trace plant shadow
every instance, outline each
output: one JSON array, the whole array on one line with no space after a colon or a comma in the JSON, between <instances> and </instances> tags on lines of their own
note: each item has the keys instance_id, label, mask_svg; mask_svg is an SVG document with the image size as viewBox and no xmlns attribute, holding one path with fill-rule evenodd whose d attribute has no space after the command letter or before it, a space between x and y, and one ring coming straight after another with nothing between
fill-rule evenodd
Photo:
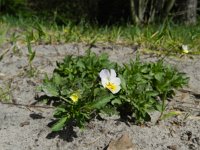
<instances>
[{"instance_id":1,"label":"plant shadow","mask_svg":"<svg viewBox=\"0 0 200 150\"><path fill-rule=\"evenodd\" d=\"M77 138L77 135L75 131L74 132L74 127L76 126L75 122L71 121L72 122L69 122L67 126L65 126L62 130L58 131L53 131L49 133L46 137L48 139L53 139L57 137L63 140L68 142L72 142L74 138ZM60 104L60 99L59 99L56 97L50 97L46 95L42 95L40 96L36 96L35 99L37 101L33 104L32 105L36 104L40 102L44 102L45 100L46 105L51 105L55 107L60 105L61 103ZM58 121L56 120L51 120L53 121L49 122L47 126L50 128ZM37 117L39 116L31 115L33 117Z\"/></svg>"},{"instance_id":2,"label":"plant shadow","mask_svg":"<svg viewBox=\"0 0 200 150\"><path fill-rule=\"evenodd\" d=\"M136 120L132 117L131 116L132 112L131 109L132 109L130 105L126 103L125 104L118 108L119 113L120 117L118 120L118 121L123 122L128 126L130 126L131 123L132 125L135 121Z\"/></svg>"},{"instance_id":3,"label":"plant shadow","mask_svg":"<svg viewBox=\"0 0 200 150\"><path fill-rule=\"evenodd\" d=\"M57 137L63 140L64 141L71 142L75 139L73 138L77 138L77 135L75 131L74 130L75 125L74 124L72 121L71 123L70 123L65 127L61 130L59 131L53 131L46 136L47 139L53 139ZM55 120L51 122L46 126L51 127L52 127L52 126L55 122Z\"/></svg>"},{"instance_id":4,"label":"plant shadow","mask_svg":"<svg viewBox=\"0 0 200 150\"><path fill-rule=\"evenodd\" d=\"M46 105L51 105L56 107L57 106L61 104L60 99L56 97L51 97L46 95L43 95L39 96L35 96L35 99L36 101L30 105L34 105L41 102L45 102Z\"/></svg>"}]
</instances>

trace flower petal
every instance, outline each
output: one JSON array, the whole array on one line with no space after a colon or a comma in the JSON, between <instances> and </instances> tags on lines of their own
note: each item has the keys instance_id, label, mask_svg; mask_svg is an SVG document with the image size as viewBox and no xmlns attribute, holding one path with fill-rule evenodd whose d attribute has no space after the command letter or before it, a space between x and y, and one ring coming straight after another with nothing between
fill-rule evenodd
<instances>
[{"instance_id":1,"label":"flower petal","mask_svg":"<svg viewBox=\"0 0 200 150\"><path fill-rule=\"evenodd\" d=\"M182 45L182 49L184 50L188 50L188 45Z\"/></svg>"},{"instance_id":2,"label":"flower petal","mask_svg":"<svg viewBox=\"0 0 200 150\"><path fill-rule=\"evenodd\" d=\"M101 82L104 88L106 88L107 83L108 85L109 80L105 78L101 78Z\"/></svg>"},{"instance_id":3,"label":"flower petal","mask_svg":"<svg viewBox=\"0 0 200 150\"><path fill-rule=\"evenodd\" d=\"M105 69L101 70L101 72L99 74L100 78L103 79L104 78L108 80L109 78L110 80L110 74L109 70Z\"/></svg>"},{"instance_id":4,"label":"flower petal","mask_svg":"<svg viewBox=\"0 0 200 150\"><path fill-rule=\"evenodd\" d=\"M115 78L116 77L116 73L114 69L110 69L110 76L111 78Z\"/></svg>"},{"instance_id":5,"label":"flower petal","mask_svg":"<svg viewBox=\"0 0 200 150\"><path fill-rule=\"evenodd\" d=\"M78 94L77 93L73 93L70 97L70 98L73 102L77 102L79 98Z\"/></svg>"},{"instance_id":6,"label":"flower petal","mask_svg":"<svg viewBox=\"0 0 200 150\"><path fill-rule=\"evenodd\" d=\"M110 82L115 84L117 85L120 85L121 83L121 79L117 77L113 78L112 79L111 77Z\"/></svg>"}]
</instances>

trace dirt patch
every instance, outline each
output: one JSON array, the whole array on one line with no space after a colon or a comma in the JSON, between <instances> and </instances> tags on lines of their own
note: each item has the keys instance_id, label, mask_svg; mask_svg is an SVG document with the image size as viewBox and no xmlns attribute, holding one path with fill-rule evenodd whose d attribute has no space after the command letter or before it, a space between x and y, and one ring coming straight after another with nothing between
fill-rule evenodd
<instances>
[{"instance_id":1,"label":"dirt patch","mask_svg":"<svg viewBox=\"0 0 200 150\"><path fill-rule=\"evenodd\" d=\"M46 72L50 76L55 67L56 61L61 61L67 55L83 55L88 46L80 44L67 44L65 45L41 45L32 47L36 52L36 56L33 62L33 66L37 69L35 76L30 78L27 72L29 69L27 58L28 50L22 47L19 53L15 54L12 50L8 51L0 62L0 84L2 89L9 87L10 90L6 93L10 96L8 102L13 104L4 104L0 103L0 149L5 150L35 150L39 149L46 150L100 150L106 149L106 147L112 139L119 138L124 132L128 133L137 149L142 150L200 150L200 62L199 56L193 56L193 60L186 56L179 58L165 58L165 63L170 63L180 71L185 72L190 79L188 87L184 87L184 90L177 91L177 93L173 100L169 101L169 107L180 112L180 115L156 124L153 121L145 126L139 126L116 119L109 118L104 120L93 119L86 127L83 131L76 127L70 127L63 131L56 133L52 133L48 125L52 120L53 108L40 103L35 105L38 92L35 88L42 83L42 80ZM107 52L112 61L116 61L121 64L127 62L131 59L135 59L137 51L141 50L134 47L128 47L108 45L110 46L95 45L91 50L97 53ZM157 56L141 54L141 61L155 61L159 59ZM152 114L153 120L157 117L156 112Z\"/></svg>"}]
</instances>

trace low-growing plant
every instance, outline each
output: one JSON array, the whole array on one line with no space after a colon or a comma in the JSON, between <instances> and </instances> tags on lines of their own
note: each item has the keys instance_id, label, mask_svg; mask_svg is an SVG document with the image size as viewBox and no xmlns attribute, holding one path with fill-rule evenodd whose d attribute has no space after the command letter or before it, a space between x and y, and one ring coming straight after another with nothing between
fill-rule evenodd
<instances>
[{"instance_id":1,"label":"low-growing plant","mask_svg":"<svg viewBox=\"0 0 200 150\"><path fill-rule=\"evenodd\" d=\"M33 51L31 46L31 42L28 36L27 38L27 42L28 56L27 54L28 60L28 68L27 72L28 76L32 77L36 75L37 71L37 69L32 65L32 61L33 61L35 57L36 51Z\"/></svg>"},{"instance_id":2,"label":"low-growing plant","mask_svg":"<svg viewBox=\"0 0 200 150\"><path fill-rule=\"evenodd\" d=\"M48 21L44 18L32 17L25 17L21 16L15 17L8 15L4 15L0 17L0 23L1 27L0 32L0 44L2 45L8 42L12 42L13 36L12 31L15 31L17 38L16 43L20 42L25 44L26 40L26 36L28 36L32 44L58 44L75 42L87 44L104 44L108 42L111 43L123 45L135 45L139 48L146 53L153 53L178 57L181 57L183 53L181 46L184 45L188 45L189 49L188 57L192 54L200 54L199 33L200 33L199 24L189 27L179 24L174 24L170 19L165 21L163 24L154 24L143 27L135 25L128 24L120 25L104 26L100 26L97 24L90 24L86 22L82 21L82 23L77 24L70 21L66 21L65 25L61 26L55 22Z\"/></svg>"},{"instance_id":3,"label":"low-growing plant","mask_svg":"<svg viewBox=\"0 0 200 150\"><path fill-rule=\"evenodd\" d=\"M9 83L4 84L4 86L0 86L0 102L10 102L12 98L11 87L11 81L7 82Z\"/></svg>"},{"instance_id":4,"label":"low-growing plant","mask_svg":"<svg viewBox=\"0 0 200 150\"><path fill-rule=\"evenodd\" d=\"M102 54L98 56L94 53L88 50L85 56L67 56L62 62L58 62L51 78L46 76L43 84L40 88L49 98L52 101L56 108L54 115L56 122L52 127L52 131L58 131L71 122L75 122L79 127L83 127L85 122L88 121L98 115L103 113L108 115L119 114L122 116L126 115L132 117L136 123L142 123L150 119L149 111L158 110L161 112L161 118L166 108L166 101L168 97L172 97L175 89L179 88L187 84L188 78L182 73L180 73L168 65L167 66L161 61L153 63L143 63L137 58L136 60L122 66L120 66L116 63L109 61L108 54Z\"/></svg>"},{"instance_id":5,"label":"low-growing plant","mask_svg":"<svg viewBox=\"0 0 200 150\"><path fill-rule=\"evenodd\" d=\"M122 94L124 98L123 102L128 103L131 107L132 117L136 118L136 122L142 122L150 119L149 112L155 110L161 111L160 119L161 119L166 108L166 102L167 98L171 97L175 94L174 90L183 86L187 84L188 78L184 74L179 72L174 68L169 65L164 64L162 59L154 63L141 63L137 57L136 61L131 61L130 64L125 64L123 70L122 68L121 77L125 83L121 85L123 90L124 90L124 94Z\"/></svg>"},{"instance_id":6,"label":"low-growing plant","mask_svg":"<svg viewBox=\"0 0 200 150\"><path fill-rule=\"evenodd\" d=\"M93 53L88 52L86 56L80 56L76 57L74 56L67 56L62 63L57 63L57 67L54 71L53 76L50 78L46 77L43 84L41 88L48 96L52 97L60 104L57 108L55 113L55 117L59 119L57 123L51 128L55 131L60 130L64 125L70 121L75 120L77 124L81 127L85 121L90 119L97 109L100 109L106 105L114 96L110 93L102 88L99 84L99 79L98 75L99 71L103 68L115 68L117 67L116 63L111 63L108 59L108 55L102 55L98 57Z\"/></svg>"}]
</instances>

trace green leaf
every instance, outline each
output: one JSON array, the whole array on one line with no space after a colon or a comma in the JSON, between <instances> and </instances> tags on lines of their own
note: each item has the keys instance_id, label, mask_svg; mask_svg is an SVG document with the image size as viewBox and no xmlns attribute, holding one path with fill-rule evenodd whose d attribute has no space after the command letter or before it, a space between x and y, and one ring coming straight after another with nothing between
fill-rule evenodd
<instances>
[{"instance_id":1,"label":"green leaf","mask_svg":"<svg viewBox=\"0 0 200 150\"><path fill-rule=\"evenodd\" d=\"M119 77L121 80L121 86L123 90L124 88L125 92L127 90L126 83L126 82L122 75L119 75Z\"/></svg>"},{"instance_id":2,"label":"green leaf","mask_svg":"<svg viewBox=\"0 0 200 150\"><path fill-rule=\"evenodd\" d=\"M60 75L56 73L54 74L54 78L53 78L56 85L57 86L58 86L62 83L62 79Z\"/></svg>"},{"instance_id":3,"label":"green leaf","mask_svg":"<svg viewBox=\"0 0 200 150\"><path fill-rule=\"evenodd\" d=\"M155 79L159 81L161 81L163 79L163 75L165 74L162 73L156 73L155 75Z\"/></svg>"},{"instance_id":4,"label":"green leaf","mask_svg":"<svg viewBox=\"0 0 200 150\"><path fill-rule=\"evenodd\" d=\"M121 105L122 103L120 99L115 99L111 101L111 104L114 105L116 104Z\"/></svg>"},{"instance_id":5,"label":"green leaf","mask_svg":"<svg viewBox=\"0 0 200 150\"><path fill-rule=\"evenodd\" d=\"M51 127L52 131L57 131L61 130L64 126L68 118L69 117L65 117L63 118L62 118Z\"/></svg>"},{"instance_id":6,"label":"green leaf","mask_svg":"<svg viewBox=\"0 0 200 150\"><path fill-rule=\"evenodd\" d=\"M66 112L66 109L62 107L58 107L56 110L56 112Z\"/></svg>"},{"instance_id":7,"label":"green leaf","mask_svg":"<svg viewBox=\"0 0 200 150\"><path fill-rule=\"evenodd\" d=\"M101 93L102 90L99 88L95 88L93 94L94 92L93 96L94 95L95 98L99 93Z\"/></svg>"},{"instance_id":8,"label":"green leaf","mask_svg":"<svg viewBox=\"0 0 200 150\"><path fill-rule=\"evenodd\" d=\"M108 60L108 54L106 53L102 53L99 57L100 60Z\"/></svg>"},{"instance_id":9,"label":"green leaf","mask_svg":"<svg viewBox=\"0 0 200 150\"><path fill-rule=\"evenodd\" d=\"M52 97L53 96L54 97L59 96L58 90L57 89L53 84L49 83L48 83L42 86L43 93L44 91L46 95Z\"/></svg>"},{"instance_id":10,"label":"green leaf","mask_svg":"<svg viewBox=\"0 0 200 150\"><path fill-rule=\"evenodd\" d=\"M142 73L148 73L149 71L149 70L148 66L143 66L143 68L141 70Z\"/></svg>"},{"instance_id":11,"label":"green leaf","mask_svg":"<svg viewBox=\"0 0 200 150\"><path fill-rule=\"evenodd\" d=\"M114 96L112 95L109 96L101 98L103 97L99 97L96 101L95 99L94 103L90 106L95 109L99 109L103 107L108 103L109 103Z\"/></svg>"},{"instance_id":12,"label":"green leaf","mask_svg":"<svg viewBox=\"0 0 200 150\"><path fill-rule=\"evenodd\" d=\"M115 107L107 106L106 106L100 110L99 116L103 119L119 119L120 117L119 113L116 109Z\"/></svg>"},{"instance_id":13,"label":"green leaf","mask_svg":"<svg viewBox=\"0 0 200 150\"><path fill-rule=\"evenodd\" d=\"M27 38L26 41L27 39L27 44L28 52L29 54L33 53L30 40L29 37L25 37Z\"/></svg>"},{"instance_id":14,"label":"green leaf","mask_svg":"<svg viewBox=\"0 0 200 150\"><path fill-rule=\"evenodd\" d=\"M156 109L160 112L162 112L162 105L161 104L157 104L156 106L155 104Z\"/></svg>"},{"instance_id":15,"label":"green leaf","mask_svg":"<svg viewBox=\"0 0 200 150\"><path fill-rule=\"evenodd\" d=\"M34 51L30 53L29 53L28 57L29 55L29 62L32 62L35 56L36 52Z\"/></svg>"},{"instance_id":16,"label":"green leaf","mask_svg":"<svg viewBox=\"0 0 200 150\"><path fill-rule=\"evenodd\" d=\"M44 84L48 83L50 80L47 74L48 73L45 73L44 80L43 79Z\"/></svg>"},{"instance_id":17,"label":"green leaf","mask_svg":"<svg viewBox=\"0 0 200 150\"><path fill-rule=\"evenodd\" d=\"M85 64L80 60L77 62L77 66L81 68L85 68Z\"/></svg>"},{"instance_id":18,"label":"green leaf","mask_svg":"<svg viewBox=\"0 0 200 150\"><path fill-rule=\"evenodd\" d=\"M154 97L159 95L159 92L155 91L151 90L153 91L146 91L146 94L151 97Z\"/></svg>"},{"instance_id":19,"label":"green leaf","mask_svg":"<svg viewBox=\"0 0 200 150\"><path fill-rule=\"evenodd\" d=\"M174 116L176 116L180 114L180 112L176 111L170 111L170 112L163 114L163 117L162 115L161 120L166 120L164 119L170 118Z\"/></svg>"},{"instance_id":20,"label":"green leaf","mask_svg":"<svg viewBox=\"0 0 200 150\"><path fill-rule=\"evenodd\" d=\"M150 113L145 112L143 115L144 120L146 121L150 121L151 119L150 115L148 114Z\"/></svg>"},{"instance_id":21,"label":"green leaf","mask_svg":"<svg viewBox=\"0 0 200 150\"><path fill-rule=\"evenodd\" d=\"M126 102L130 102L130 98L129 100L126 96L123 95L120 95L119 98Z\"/></svg>"},{"instance_id":22,"label":"green leaf","mask_svg":"<svg viewBox=\"0 0 200 150\"><path fill-rule=\"evenodd\" d=\"M4 55L3 53L1 56L0 54L0 61L3 59Z\"/></svg>"}]
</instances>

